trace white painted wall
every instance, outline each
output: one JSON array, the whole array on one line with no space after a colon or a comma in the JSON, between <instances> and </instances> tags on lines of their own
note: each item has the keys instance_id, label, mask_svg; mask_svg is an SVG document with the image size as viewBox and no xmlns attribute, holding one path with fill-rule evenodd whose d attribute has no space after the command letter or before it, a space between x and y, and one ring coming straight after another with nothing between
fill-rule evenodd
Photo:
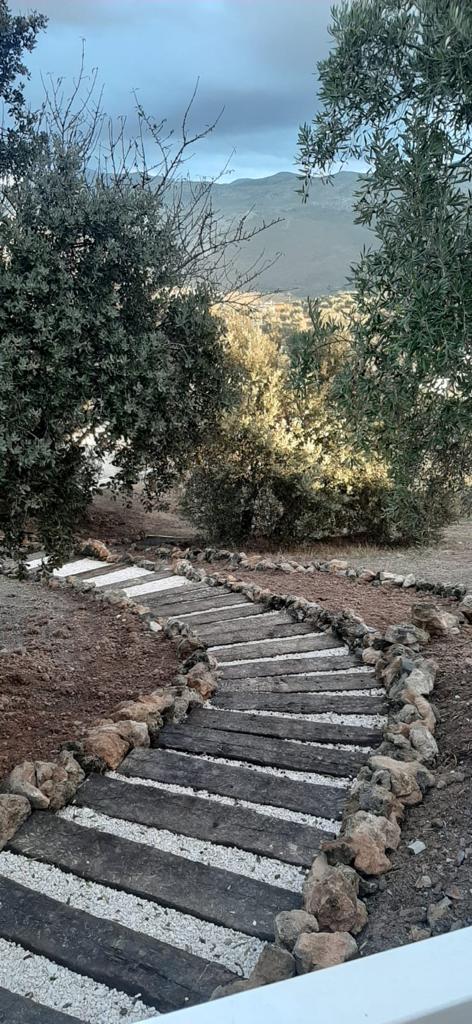
<instances>
[{"instance_id":1,"label":"white painted wall","mask_svg":"<svg viewBox=\"0 0 472 1024\"><path fill-rule=\"evenodd\" d=\"M339 966L187 1009L148 1020L145 1024L180 1024L472 1024L472 928L466 928L446 935L402 947Z\"/></svg>"}]
</instances>

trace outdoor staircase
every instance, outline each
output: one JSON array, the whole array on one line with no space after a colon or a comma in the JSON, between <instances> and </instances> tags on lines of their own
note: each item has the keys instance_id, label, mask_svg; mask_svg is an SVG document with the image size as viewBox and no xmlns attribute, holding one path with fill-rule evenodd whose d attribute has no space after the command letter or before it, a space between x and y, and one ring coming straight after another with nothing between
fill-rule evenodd
<instances>
[{"instance_id":1,"label":"outdoor staircase","mask_svg":"<svg viewBox=\"0 0 472 1024\"><path fill-rule=\"evenodd\" d=\"M218 662L219 687L212 701L193 709L181 725L165 725L154 748L132 750L116 773L88 776L72 805L57 813L34 812L0 856L0 1019L11 1024L124 1024L210 999L215 988L251 971L265 944L274 939L274 915L301 906L303 879L322 841L336 834L350 782L380 739L386 704L373 674L329 632L315 632L309 624L295 622L285 611L270 612L241 595L175 576L169 566L156 573L134 566L105 565L92 559L81 559L56 570L56 576L74 576L145 603L158 618L175 617L192 625Z\"/></svg>"}]
</instances>

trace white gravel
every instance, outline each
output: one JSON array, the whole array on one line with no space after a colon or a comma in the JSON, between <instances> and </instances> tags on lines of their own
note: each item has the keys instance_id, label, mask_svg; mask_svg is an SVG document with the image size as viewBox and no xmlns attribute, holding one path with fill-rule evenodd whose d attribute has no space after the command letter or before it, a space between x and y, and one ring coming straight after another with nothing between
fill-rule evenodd
<instances>
[{"instance_id":1,"label":"white gravel","mask_svg":"<svg viewBox=\"0 0 472 1024\"><path fill-rule=\"evenodd\" d=\"M296 781L347 789L353 784L350 778L329 776L314 772L302 772L290 769L282 769L273 767L257 765L252 763L202 754L198 758L217 764L241 767L246 769L281 778L287 778ZM179 751L179 756L190 757L196 756Z\"/></svg>"},{"instance_id":2,"label":"white gravel","mask_svg":"<svg viewBox=\"0 0 472 1024\"><path fill-rule=\"evenodd\" d=\"M257 709L232 709L226 713L234 713L250 715L257 715L261 717L268 717L285 718L291 721L295 720L316 722L321 723L326 722L332 724L340 724L349 726L354 725L371 727L376 726L384 726L387 722L387 717L376 714L369 715L367 714L324 712L326 713L288 713L268 711ZM227 710L214 707L210 701L203 708L215 711L225 711Z\"/></svg>"},{"instance_id":3,"label":"white gravel","mask_svg":"<svg viewBox=\"0 0 472 1024\"><path fill-rule=\"evenodd\" d=\"M344 656L350 652L347 647L336 647L328 649L300 652L291 652L284 654L273 656L260 657L247 659L238 659L234 661L225 661L222 665L224 668L235 665L281 662L286 661L302 661L308 659L322 657L333 657Z\"/></svg>"},{"instance_id":4,"label":"white gravel","mask_svg":"<svg viewBox=\"0 0 472 1024\"><path fill-rule=\"evenodd\" d=\"M44 894L99 918L110 920L210 961L219 963L238 974L248 976L265 944L258 939L211 923L106 886L85 880L51 865L40 863L20 855L4 852L0 854L0 873L33 890ZM103 1017L101 1024L109 1019Z\"/></svg>"},{"instance_id":5,"label":"white gravel","mask_svg":"<svg viewBox=\"0 0 472 1024\"><path fill-rule=\"evenodd\" d=\"M335 820L265 804L261 804L212 793L203 789L198 789L136 777L123 776L115 772L107 772L108 777L133 785L142 785L171 793L201 797L228 806L240 806L271 817L299 823L331 832L338 832L341 824Z\"/></svg>"},{"instance_id":6,"label":"white gravel","mask_svg":"<svg viewBox=\"0 0 472 1024\"><path fill-rule=\"evenodd\" d=\"M223 620L227 623L239 623L243 619L248 623L253 622L255 618L259 619L261 616L256 613L252 616L239 616L229 620ZM222 606L221 605L211 608L204 609L204 613L212 611L222 611L231 608L235 608L234 604L231 604ZM197 615L202 615L202 610L191 613L187 613L178 617L182 619L187 619ZM248 601L237 605L238 608L249 607L247 606L253 603ZM204 623L204 625L214 625L210 623Z\"/></svg>"},{"instance_id":7,"label":"white gravel","mask_svg":"<svg viewBox=\"0 0 472 1024\"><path fill-rule=\"evenodd\" d=\"M108 833L204 864L263 881L276 886L298 892L303 888L304 872L301 868L232 847L226 847L168 831L129 822L96 812L88 808L78 808L70 806L58 812L60 817L85 827L95 828Z\"/></svg>"},{"instance_id":8,"label":"white gravel","mask_svg":"<svg viewBox=\"0 0 472 1024\"><path fill-rule=\"evenodd\" d=\"M221 644L210 647L209 650L213 651L217 651L222 649L233 648L237 649L240 645L249 646L271 644L280 644L282 647L288 640L291 641L297 639L304 639L308 636L321 636L323 634L314 630L311 634L298 634L287 637L282 637L258 639L245 641L243 640L231 643Z\"/></svg>"},{"instance_id":9,"label":"white gravel","mask_svg":"<svg viewBox=\"0 0 472 1024\"><path fill-rule=\"evenodd\" d=\"M301 745L306 748L314 748L321 753L326 749L330 749L350 751L364 751L366 755L366 762L372 748L365 746L353 744L337 743L324 743L322 744L309 741L294 739L286 739L281 742L285 743Z\"/></svg>"},{"instance_id":10,"label":"white gravel","mask_svg":"<svg viewBox=\"0 0 472 1024\"><path fill-rule=\"evenodd\" d=\"M124 588L125 595L132 598L154 593L180 588L190 584L184 577L171 576L160 580L153 580Z\"/></svg>"},{"instance_id":11,"label":"white gravel","mask_svg":"<svg viewBox=\"0 0 472 1024\"><path fill-rule=\"evenodd\" d=\"M136 566L129 566L124 568L110 572L101 576L92 577L86 582L92 583L98 588L112 584L118 584L134 578L143 577L150 574L149 570L143 569Z\"/></svg>"},{"instance_id":12,"label":"white gravel","mask_svg":"<svg viewBox=\"0 0 472 1024\"><path fill-rule=\"evenodd\" d=\"M52 1009L59 1010L93 1024L128 1024L150 1018L159 1014L156 1009L145 1005L139 998L135 998L80 975L44 957L31 953L20 946L0 938L0 985L17 994L25 996Z\"/></svg>"}]
</instances>

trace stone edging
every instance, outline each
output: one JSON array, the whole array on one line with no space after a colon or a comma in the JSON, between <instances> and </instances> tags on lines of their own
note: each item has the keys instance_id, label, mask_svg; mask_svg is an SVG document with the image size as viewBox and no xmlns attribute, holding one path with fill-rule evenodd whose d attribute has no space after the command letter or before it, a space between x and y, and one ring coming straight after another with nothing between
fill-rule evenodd
<instances>
[{"instance_id":1,"label":"stone edging","mask_svg":"<svg viewBox=\"0 0 472 1024\"><path fill-rule=\"evenodd\" d=\"M385 687L389 711L383 742L359 773L351 788L338 838L323 845L322 852L316 856L304 885L304 910L280 913L274 921L276 943L266 947L249 978L238 980L214 993L216 997L347 961L358 954L356 937L366 924L368 913L364 900L379 890L379 879L392 866L387 854L399 846L401 821L407 807L419 803L435 779L430 769L439 751L434 736L437 714L427 698L433 690L437 665L420 653L430 635L415 624L391 626L382 634L368 628L361 618L348 611L335 615L315 603L290 595L277 595L257 586L195 568L187 559L176 562L174 571L190 579L239 593L270 608L285 608L294 620L311 622L318 628L331 629L362 656L364 664L373 667L380 684ZM12 837L34 807L56 809L71 801L86 772L117 768L132 746L148 746L167 720L182 721L192 703L200 703L215 691L214 662L208 655L205 645L189 627L175 618L158 621L146 606L136 604L130 599L96 590L92 584L71 579L46 579L47 585L54 588L68 587L92 594L95 601L125 608L147 621L150 629L176 639L179 656L183 659L182 672L171 689L160 689L133 702L124 702L111 711L109 718L93 724L83 740L66 743L56 762L27 762L14 768L2 785L0 800L0 848ZM161 568L149 560L139 563L147 569Z\"/></svg>"},{"instance_id":2,"label":"stone edging","mask_svg":"<svg viewBox=\"0 0 472 1024\"><path fill-rule=\"evenodd\" d=\"M237 567L246 571L264 571L277 570L288 574L296 572L311 574L317 572L334 574L339 577L344 577L363 584L410 589L443 597L449 597L461 603L461 611L468 614L472 622L472 593L468 593L466 586L461 584L446 584L417 579L413 574L402 575L389 572L351 566L344 559L332 559L326 562L320 561L312 561L301 563L287 560L275 561L266 558L254 563L250 562L244 552L233 552L227 549L209 548L204 549L194 548L183 549L177 546L170 547L159 546L155 552L162 557L181 558L199 562L208 561L228 561L233 568ZM138 547L147 545L145 538Z\"/></svg>"},{"instance_id":3,"label":"stone edging","mask_svg":"<svg viewBox=\"0 0 472 1024\"><path fill-rule=\"evenodd\" d=\"M364 665L374 668L379 684L385 687L389 711L383 742L360 771L351 788L338 838L323 845L322 852L316 856L305 882L303 897L304 910L279 913L274 921L276 944L265 948L249 979L234 982L213 994L217 997L350 960L358 954L357 936L367 923L368 913L364 900L379 891L381 878L392 867L388 853L398 847L401 835L400 824L407 808L421 802L425 793L435 783L431 767L439 753L434 735L438 715L427 698L433 690L437 664L421 654L431 635L416 624L390 625L384 633L373 631L353 612L334 614L312 602L289 595L276 595L265 589L218 574L209 575L185 559L175 564L176 572L211 586L225 586L271 608L285 608L295 620L312 622L319 628L330 628L347 643L350 649L360 651ZM436 610L436 619L429 614L433 629L440 633L442 613ZM185 635L190 633L189 627L174 620L171 628ZM421 618L420 609L432 607L417 605L417 616ZM449 628L454 627L453 616L449 616Z\"/></svg>"}]
</instances>

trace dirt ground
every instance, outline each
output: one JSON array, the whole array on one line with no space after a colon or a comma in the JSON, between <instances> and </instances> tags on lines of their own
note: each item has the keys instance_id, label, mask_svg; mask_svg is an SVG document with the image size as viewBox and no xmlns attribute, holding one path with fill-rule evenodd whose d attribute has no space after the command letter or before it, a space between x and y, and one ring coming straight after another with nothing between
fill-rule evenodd
<instances>
[{"instance_id":1,"label":"dirt ground","mask_svg":"<svg viewBox=\"0 0 472 1024\"><path fill-rule=\"evenodd\" d=\"M178 669L175 649L169 641L150 633L136 617L111 606L101 606L97 615L97 605L85 596L62 590L51 590L41 585L0 577L0 776L18 762L32 758L43 759L56 754L62 741L76 738L92 720L106 715L116 703L173 682Z\"/></svg>"},{"instance_id":2,"label":"dirt ground","mask_svg":"<svg viewBox=\"0 0 472 1024\"><path fill-rule=\"evenodd\" d=\"M369 921L360 943L362 953L366 955L410 942L414 939L472 925L472 626L462 628L459 638L432 642L427 649L437 660L440 667L434 692L434 702L441 716L436 736L440 751L435 787L429 791L422 804L410 810L403 824L400 849L392 856L392 870L384 877L382 891L368 899ZM421 840L427 846L422 853L413 856L407 845L415 840ZM432 917L438 918L431 929Z\"/></svg>"},{"instance_id":3,"label":"dirt ground","mask_svg":"<svg viewBox=\"0 0 472 1024\"><path fill-rule=\"evenodd\" d=\"M321 604L331 611L338 612L349 609L360 615L369 626L384 630L388 624L410 621L410 611L412 603L418 600L429 600L428 596L422 596L411 590L405 591L395 587L365 584L329 573L318 572L308 575L299 572L285 573L277 570L258 572L228 568L228 572L237 578L269 589L276 593L288 593L306 598ZM225 564L220 562L210 564L205 562L201 565L206 571L225 572ZM454 610L458 603L448 600L435 598L435 603Z\"/></svg>"},{"instance_id":4,"label":"dirt ground","mask_svg":"<svg viewBox=\"0 0 472 1024\"><path fill-rule=\"evenodd\" d=\"M322 561L337 557L346 559L350 565L395 572L405 575L412 572L420 579L436 582L464 584L472 591L472 519L464 519L447 527L440 542L434 546L425 548L405 547L388 548L337 540L319 542L318 544L279 549L268 545L242 545L247 553L257 552L257 559L267 556L279 560ZM180 515L178 508L179 495L176 490L169 497L169 508L165 511L145 512L136 493L129 508L122 499L115 500L108 491L104 491L94 502L82 531L83 535L100 537L106 543L121 543L141 539L146 535L173 538L178 542L197 542L197 530Z\"/></svg>"}]
</instances>

